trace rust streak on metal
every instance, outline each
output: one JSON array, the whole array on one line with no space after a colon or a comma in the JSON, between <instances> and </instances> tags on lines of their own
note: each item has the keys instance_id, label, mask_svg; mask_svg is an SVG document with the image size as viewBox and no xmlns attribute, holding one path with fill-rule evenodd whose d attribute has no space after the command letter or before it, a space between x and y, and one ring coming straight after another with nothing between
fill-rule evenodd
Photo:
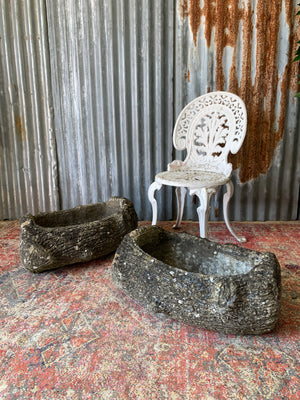
<instances>
[{"instance_id":1,"label":"rust streak on metal","mask_svg":"<svg viewBox=\"0 0 300 400\"><path fill-rule=\"evenodd\" d=\"M262 173L266 173L271 163L273 153L276 147L275 140L276 132L274 128L274 124L276 119L275 107L276 107L277 88L279 79L277 65L278 48L279 18L281 12L282 2L281 0L274 0L265 8L266 1L263 1L264 7L263 11L264 15L268 14L266 32L264 42L259 46L264 48L265 58L262 67L259 71L262 76L262 89L264 89L264 108L262 126L259 145L261 156L260 155L259 172ZM284 97L287 94L283 93Z\"/></svg>"},{"instance_id":2,"label":"rust streak on metal","mask_svg":"<svg viewBox=\"0 0 300 400\"><path fill-rule=\"evenodd\" d=\"M299 92L300 88L299 90L298 81L299 81L298 77L300 74L300 62L294 62L290 64L291 68L290 70L291 78L291 86L293 93ZM299 14L296 21L294 21L295 28L292 32L291 43L291 57L294 58L295 56L296 51L299 45L298 41L300 41L300 27ZM290 21L292 21L294 16L293 13L293 9L291 13L291 14L286 16L288 17ZM299 11L300 13L300 6L298 6L297 5L295 14Z\"/></svg>"},{"instance_id":3,"label":"rust streak on metal","mask_svg":"<svg viewBox=\"0 0 300 400\"><path fill-rule=\"evenodd\" d=\"M291 62L297 47L297 33L296 22L294 17L295 9L293 0L275 0L268 2L257 0L255 11L250 0L244 0L240 9L238 1L230 0L225 2L221 0L203 0L201 9L199 0L189 0L189 7L185 9L186 18L189 18L194 45L197 46L197 35L201 25L202 15L204 19L204 30L207 46L211 46L212 33L214 28L215 70L215 82L216 90L224 90L225 82L223 63L223 56L225 47L230 45L233 49L232 63L229 73L229 91L236 93L243 99L247 107L248 119L248 128L246 138L240 152L230 158L234 168L239 168L240 182L246 182L257 177L261 174L265 174L270 166L274 152L278 143L282 138L284 130L286 102L289 91L297 92L297 75L299 71L299 64ZM277 66L279 42L280 15L283 10L285 11L285 19L290 31L289 36L289 47L288 62L281 77ZM241 34L242 42L242 68L239 82L236 69L237 45L240 25L242 30ZM276 116L276 100L280 89L280 99L279 114ZM253 42L255 39L255 66L251 58ZM254 28L253 22L254 12L256 19L256 25ZM254 81L251 75L251 70L255 72Z\"/></svg>"},{"instance_id":4,"label":"rust streak on metal","mask_svg":"<svg viewBox=\"0 0 300 400\"><path fill-rule=\"evenodd\" d=\"M200 2L199 0L190 0L189 3L189 10L190 26L193 37L194 45L197 46L197 35L200 27L202 11L201 13Z\"/></svg>"},{"instance_id":5,"label":"rust streak on metal","mask_svg":"<svg viewBox=\"0 0 300 400\"><path fill-rule=\"evenodd\" d=\"M285 71L281 79L280 89L281 95L277 127L275 126L276 116L275 108L279 81L279 73L277 68L279 27L280 23L279 17L282 10L282 0L276 0L267 5L263 0L257 1L256 16L256 61L255 68L256 72L253 86L251 79L251 72L245 69L244 53L243 56L243 69L242 78L239 89L237 93L243 98L247 106L248 118L248 125L247 136L241 150L237 156L230 157L234 168L240 168L240 178L241 182L245 182L257 177L261 174L265 174L270 166L274 152L278 143L281 139L284 131L285 111L287 97L290 81L289 79L290 71L289 63L286 67ZM243 47L251 49L247 35L243 35ZM287 11L291 12L291 7L286 7ZM243 18L243 28L245 28L245 21Z\"/></svg>"},{"instance_id":6,"label":"rust streak on metal","mask_svg":"<svg viewBox=\"0 0 300 400\"><path fill-rule=\"evenodd\" d=\"M188 82L190 82L190 70L188 70L186 74L185 72L185 80Z\"/></svg>"},{"instance_id":7,"label":"rust streak on metal","mask_svg":"<svg viewBox=\"0 0 300 400\"><path fill-rule=\"evenodd\" d=\"M225 30L227 22L226 3L221 0L216 0L215 7L214 17L215 25L215 37L216 67L215 78L216 86L216 90L222 90L225 84L225 78L223 70L223 50L226 45L226 37Z\"/></svg>"},{"instance_id":8,"label":"rust streak on metal","mask_svg":"<svg viewBox=\"0 0 300 400\"><path fill-rule=\"evenodd\" d=\"M212 46L211 45L212 34L212 30L214 25L215 11L215 7L213 3L208 1L209 2L205 1L202 11L202 15L204 15L205 19L205 37L207 44L208 47Z\"/></svg>"},{"instance_id":9,"label":"rust streak on metal","mask_svg":"<svg viewBox=\"0 0 300 400\"><path fill-rule=\"evenodd\" d=\"M233 56L233 68L235 68L236 50L236 46L239 30L239 23L242 16L242 9L239 8L237 0L229 0L225 2L221 0L216 0L214 8L215 34L216 63L216 90L223 90L225 82L225 78L223 68L223 55L225 46L230 46L234 49ZM230 82L231 86L236 86L237 83L235 79L233 80L236 82ZM232 78L235 77L232 70Z\"/></svg>"},{"instance_id":10,"label":"rust streak on metal","mask_svg":"<svg viewBox=\"0 0 300 400\"><path fill-rule=\"evenodd\" d=\"M16 131L17 135L21 141L24 141L26 138L26 130L25 130L22 118L23 117L17 116L15 118L15 123Z\"/></svg>"},{"instance_id":11,"label":"rust streak on metal","mask_svg":"<svg viewBox=\"0 0 300 400\"><path fill-rule=\"evenodd\" d=\"M247 107L247 112L249 109L249 105L252 101L251 65L252 40L253 32L253 26L252 22L253 12L250 0L245 4L242 13L242 34L243 40L242 67L240 84L238 84L238 80L236 74L236 70L234 65L231 67L230 74L229 90L239 95L244 101ZM230 160L233 164L234 168L240 167L240 176L242 166L246 158L248 168L252 171L255 166L255 161L251 166L251 159L249 162L249 148L252 138L249 134L250 129L250 125L255 127L254 122L248 115L248 131L242 149L234 156L230 156Z\"/></svg>"},{"instance_id":12,"label":"rust streak on metal","mask_svg":"<svg viewBox=\"0 0 300 400\"><path fill-rule=\"evenodd\" d=\"M178 2L178 6L177 8L179 17L182 19L186 18L188 15L188 0L179 0Z\"/></svg>"},{"instance_id":13,"label":"rust streak on metal","mask_svg":"<svg viewBox=\"0 0 300 400\"><path fill-rule=\"evenodd\" d=\"M288 0L284 0L285 10L286 17L286 21L291 31L292 29L293 31L293 26L294 14L293 16L294 12L293 1ZM295 13L296 15L296 12Z\"/></svg>"}]
</instances>

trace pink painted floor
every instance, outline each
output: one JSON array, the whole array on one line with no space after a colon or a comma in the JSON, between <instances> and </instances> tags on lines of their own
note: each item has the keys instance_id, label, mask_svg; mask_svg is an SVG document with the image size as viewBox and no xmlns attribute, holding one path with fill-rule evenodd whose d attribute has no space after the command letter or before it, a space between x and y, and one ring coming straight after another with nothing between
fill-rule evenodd
<instances>
[{"instance_id":1,"label":"pink painted floor","mask_svg":"<svg viewBox=\"0 0 300 400\"><path fill-rule=\"evenodd\" d=\"M278 327L273 333L259 336L238 336L221 334L178 323L162 315L151 314L116 289L111 279L110 270L113 254L88 263L75 265L35 275L21 267L19 255L19 226L16 222L0 222L0 399L57 400L66 399L79 400L113 400L136 399L144 400L261 399L300 399L300 223L233 223L237 232L247 237L248 242L242 246L261 251L271 251L275 253L282 267L282 309ZM209 238L214 241L236 243L222 223L209 223ZM198 223L184 222L182 230L198 235ZM161 226L171 230L172 222L161 222Z\"/></svg>"}]
</instances>

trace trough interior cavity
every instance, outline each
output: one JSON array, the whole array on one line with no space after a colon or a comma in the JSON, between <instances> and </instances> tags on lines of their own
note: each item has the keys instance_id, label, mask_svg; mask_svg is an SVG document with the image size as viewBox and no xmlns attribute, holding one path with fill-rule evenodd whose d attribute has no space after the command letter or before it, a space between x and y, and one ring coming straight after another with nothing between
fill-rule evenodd
<instances>
[{"instance_id":1,"label":"trough interior cavity","mask_svg":"<svg viewBox=\"0 0 300 400\"><path fill-rule=\"evenodd\" d=\"M57 227L63 227L88 223L98 220L102 220L108 217L117 212L119 208L114 204L112 205L103 203L105 204L92 205L84 207L76 208L69 210L53 212L52 214L39 215L34 218L36 224L42 227L48 228Z\"/></svg>"},{"instance_id":2,"label":"trough interior cavity","mask_svg":"<svg viewBox=\"0 0 300 400\"><path fill-rule=\"evenodd\" d=\"M237 246L237 251L234 255L231 250L226 251L226 247L218 248L216 244L208 241L178 239L167 237L161 237L160 241L155 239L150 243L146 243L141 248L152 257L156 258L164 263L182 270L194 273L200 273L205 275L218 276L224 276L246 274L255 266L259 264L261 260L261 256L254 252L249 252L240 254Z\"/></svg>"}]
</instances>

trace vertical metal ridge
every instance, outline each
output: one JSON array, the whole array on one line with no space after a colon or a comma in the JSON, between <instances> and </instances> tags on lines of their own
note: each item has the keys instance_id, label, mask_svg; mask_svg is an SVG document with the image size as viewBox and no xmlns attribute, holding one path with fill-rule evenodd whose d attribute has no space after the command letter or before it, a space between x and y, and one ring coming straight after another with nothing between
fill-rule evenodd
<instances>
[{"instance_id":1,"label":"vertical metal ridge","mask_svg":"<svg viewBox=\"0 0 300 400\"><path fill-rule=\"evenodd\" d=\"M150 91L151 87L151 77L150 73L151 69L151 27L153 22L150 18L151 11L149 6L146 1L143 1L141 20L142 32L141 51L143 62L142 77L142 93L141 112L143 124L141 128L142 133L141 137L143 137L142 146L144 157L141 167L143 172L142 186L142 204L147 204L148 200L147 193L147 189L152 182L151 177L148 172L153 170L152 152L153 152L152 142L153 144L152 135L151 117L149 114L149 107L151 99Z\"/></svg>"},{"instance_id":2,"label":"vertical metal ridge","mask_svg":"<svg viewBox=\"0 0 300 400\"><path fill-rule=\"evenodd\" d=\"M94 99L100 99L100 77L98 71L100 68L100 55L96 48L96 40L98 29L94 22L94 18L93 17L88 31L89 35L86 39L88 42L90 58L89 61L89 69L90 89L88 101L89 101L89 106L91 110L91 114L89 123L90 137L90 150L89 154L92 153L91 174L94 173L95 182L90 182L92 189L92 202L96 202L107 197L105 193L102 193L102 187L97 183L101 182L101 176L104 170L105 176L105 164L102 160L99 143L101 143L102 122L98 108L100 100L96 103L95 103ZM89 2L88 5L87 13L91 15L96 15L98 9L93 2Z\"/></svg>"},{"instance_id":3,"label":"vertical metal ridge","mask_svg":"<svg viewBox=\"0 0 300 400\"><path fill-rule=\"evenodd\" d=\"M117 72L119 83L119 91L117 95L117 99L119 112L119 134L118 155L120 162L120 191L128 198L130 197L130 193L129 174L130 176L128 161L130 157L129 142L126 137L126 128L128 125L126 99L126 64L125 60L126 26L126 19L125 19L123 3L119 0L118 0L117 5L116 20L115 24L120 28L117 32L117 45L115 51L118 55Z\"/></svg>"},{"instance_id":4,"label":"vertical metal ridge","mask_svg":"<svg viewBox=\"0 0 300 400\"><path fill-rule=\"evenodd\" d=\"M106 112L108 116L107 133L108 133L106 145L107 145L106 153L109 158L109 190L111 194L116 194L118 189L116 185L118 174L116 163L115 145L116 137L116 122L117 116L114 103L115 87L114 73L113 56L113 44L114 38L112 12L112 5L110 2L106 2L104 8L104 17L103 15L105 32L105 45L106 53L105 66L106 92L104 95L103 102L106 102Z\"/></svg>"},{"instance_id":5,"label":"vertical metal ridge","mask_svg":"<svg viewBox=\"0 0 300 400\"><path fill-rule=\"evenodd\" d=\"M91 52L89 36L89 26L84 21L84 15L88 15L87 3L80 1L78 5L79 14L75 11L76 20L77 24L76 31L74 30L77 39L76 44L77 47L76 52L76 70L78 70L78 80L79 84L78 93L79 95L78 99L79 107L78 111L82 117L80 119L81 122L80 129L84 134L78 136L78 147L84 149L84 153L88 154L89 158L89 162L86 162L86 159L80 157L79 162L83 181L86 181L86 192L83 191L82 198L86 200L87 203L92 203L93 199L97 197L95 191L96 186L92 180L86 179L87 176L95 176L95 152L92 143L93 132L92 127L93 110L91 98L91 85L93 81L93 78L90 73L90 58L89 56Z\"/></svg>"},{"instance_id":6,"label":"vertical metal ridge","mask_svg":"<svg viewBox=\"0 0 300 400\"><path fill-rule=\"evenodd\" d=\"M176 62L175 53L175 30L174 19L170 17L176 10L173 0L164 1L164 7L162 11L163 19L162 23L163 25L163 39L161 44L162 48L162 77L164 82L166 77L172 77L171 83L167 85L163 83L162 92L165 100L162 104L162 126L161 130L164 143L164 155L163 160L164 164L163 169L167 169L167 164L173 160L173 138L174 116L174 67ZM171 206L172 202L172 189L168 188L165 195L164 202L170 206L162 208L165 208L163 216L164 219L169 219L173 218L173 211Z\"/></svg>"},{"instance_id":7,"label":"vertical metal ridge","mask_svg":"<svg viewBox=\"0 0 300 400\"><path fill-rule=\"evenodd\" d=\"M11 131L9 137L9 147L12 151L13 156L11 168L11 171L13 175L13 185L14 201L13 206L15 210L19 208L17 197L18 193L25 193L26 204L27 208L29 205L28 192L26 191L24 186L22 187L21 177L19 173L15 174L14 170L19 171L21 169L19 157L22 159L23 155L21 151L19 156L19 149L17 146L18 143L17 130L16 124L18 123L19 131L22 130L21 120L16 120L16 112L19 113L20 103L22 107L24 93L20 74L20 69L17 64L20 60L20 53L19 49L18 36L16 32L17 29L14 25L12 15L7 13L5 17L7 24L12 26L6 27L11 30L6 33L10 34L13 39L11 42L11 51L17 53L14 62L11 67L7 62L8 80L10 86L9 88L11 97L9 106L7 111L10 116ZM16 15L16 11L13 7L16 5L11 2L11 9L7 8L7 12ZM7 57L7 61L12 57L8 50ZM16 99L16 93L19 92L21 99ZM12 74L15 78L15 84L13 87ZM23 213L23 208L18 212ZM18 114L17 118L21 118ZM13 88L15 90L13 95Z\"/></svg>"},{"instance_id":8,"label":"vertical metal ridge","mask_svg":"<svg viewBox=\"0 0 300 400\"><path fill-rule=\"evenodd\" d=\"M300 131L299 114L300 107L298 102L290 92L288 97L287 106L290 111L289 117L286 121L285 130L285 136L283 140L282 156L282 160L280 164L281 177L279 187L279 196L280 200L278 203L278 219L281 220L297 219L297 205L299 204L300 170L300 158L299 153L300 149L299 142ZM292 107L292 104L296 104L296 108Z\"/></svg>"},{"instance_id":9,"label":"vertical metal ridge","mask_svg":"<svg viewBox=\"0 0 300 400\"><path fill-rule=\"evenodd\" d=\"M0 159L1 165L1 195L3 200L2 203L2 218L10 218L16 208L15 199L16 190L15 183L16 178L13 172L13 162L11 159L14 155L13 151L10 151L11 147L10 138L13 131L13 123L12 114L10 111L10 107L13 103L12 96L12 88L9 82L11 82L10 73L9 51L8 47L12 41L8 41L7 37L11 37L9 23L10 22L9 13L4 3L1 3L1 11L0 15L1 21L1 34L2 40L0 41L1 47L1 90L1 107L0 111L1 123L1 150L3 154ZM5 136L5 130L7 130L9 134Z\"/></svg>"},{"instance_id":10,"label":"vertical metal ridge","mask_svg":"<svg viewBox=\"0 0 300 400\"><path fill-rule=\"evenodd\" d=\"M105 76L105 62L106 62L104 50L105 50L105 42L103 38L104 33L103 29L104 25L104 12L103 10L104 4L99 5L99 8L95 3L95 18L92 19L93 26L98 28L93 30L94 38L94 51L97 56L94 61L96 62L98 59L99 63L98 67L95 63L95 80L96 79L99 96L94 98L97 100L96 111L98 122L98 134L95 138L99 140L98 149L100 176L98 183L100 190L100 200L107 200L110 195L110 189L107 183L107 178L109 174L109 163L107 163L108 156L106 146L106 136L108 133L106 129L107 123L106 103L104 93L104 87L106 79ZM98 44L101 39L101 46Z\"/></svg>"},{"instance_id":11,"label":"vertical metal ridge","mask_svg":"<svg viewBox=\"0 0 300 400\"><path fill-rule=\"evenodd\" d=\"M138 1L130 0L130 8L128 8L128 13L131 8L132 14L128 14L129 34L129 54L128 54L130 62L130 89L129 89L131 98L130 107L130 115L132 124L131 129L132 138L131 157L133 177L133 185L136 189L135 206L139 216L141 213L141 200L139 195L140 191L140 177L139 158L141 153L140 148L140 143L138 134L139 132L139 123L138 121L140 117L139 113L138 104L139 89L138 84L138 43L137 44L138 36L137 26L138 22Z\"/></svg>"},{"instance_id":12,"label":"vertical metal ridge","mask_svg":"<svg viewBox=\"0 0 300 400\"><path fill-rule=\"evenodd\" d=\"M63 149L67 149L66 155L67 154L72 151L72 143L67 144L63 133L67 131L70 115L70 108L67 99L67 91L69 87L68 82L68 75L58 73L58 66L63 62L62 58L68 54L65 47L66 41L66 36L65 27L61 20L60 16L64 14L64 6L61 10L60 4L53 8L49 7L49 0L46 1L49 39L49 46L51 73L51 79L53 98L55 133L57 145L57 151L59 162L58 166L60 179L61 204L62 208L68 208L69 205L66 201L66 193L70 196L74 197L71 179L68 176L67 162L68 160L64 153ZM57 40L59 36L63 36L61 42ZM65 113L63 118L62 111L64 109ZM55 20L55 29L52 29Z\"/></svg>"},{"instance_id":13,"label":"vertical metal ridge","mask_svg":"<svg viewBox=\"0 0 300 400\"><path fill-rule=\"evenodd\" d=\"M121 93L120 104L122 104L122 109L123 113L121 117L122 135L122 145L121 149L122 153L122 170L124 186L123 187L123 194L132 200L135 198L134 187L132 181L132 177L134 174L134 170L132 161L134 145L132 130L133 130L132 120L131 101L130 72L131 68L130 45L130 29L129 8L125 2L120 0L120 4L122 23L122 36L120 41L122 50L120 54L121 65L125 68L121 71L122 81L122 86L123 92Z\"/></svg>"},{"instance_id":14,"label":"vertical metal ridge","mask_svg":"<svg viewBox=\"0 0 300 400\"><path fill-rule=\"evenodd\" d=\"M77 199L77 204L83 204L87 202L86 200L87 196L86 163L82 156L82 152L78 149L84 149L84 139L85 133L82 125L83 119L87 117L83 114L82 105L82 91L83 83L81 83L79 58L84 57L84 53L79 55L79 51L81 50L80 41L83 35L80 25L78 21L77 8L79 8L81 3L80 2L76 4L74 2L68 1L68 7L65 8L65 16L67 19L67 33L68 37L67 46L67 50L69 54L70 63L72 74L71 72L69 81L70 85L70 92L71 98L69 99L71 107L71 112L70 116L72 129L75 134L74 137L74 152L72 155L75 160L75 166L74 171L78 170L77 173L73 178L73 184L76 188Z\"/></svg>"}]
</instances>

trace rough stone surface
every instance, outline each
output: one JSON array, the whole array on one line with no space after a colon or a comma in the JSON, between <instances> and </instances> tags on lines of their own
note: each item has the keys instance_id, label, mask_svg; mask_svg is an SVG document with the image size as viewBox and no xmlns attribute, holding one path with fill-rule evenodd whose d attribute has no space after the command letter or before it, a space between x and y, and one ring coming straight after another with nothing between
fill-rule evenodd
<instances>
[{"instance_id":1,"label":"rough stone surface","mask_svg":"<svg viewBox=\"0 0 300 400\"><path fill-rule=\"evenodd\" d=\"M152 311L165 314L180 321L208 329L226 333L239 334L260 334L271 331L275 327L280 310L281 282L280 266L276 257L273 253L260 253L255 251L229 244L219 244L184 233L170 233L157 226L147 226L138 229L125 236L115 255L112 267L112 275L115 285L138 302L144 304Z\"/></svg>"},{"instance_id":2,"label":"rough stone surface","mask_svg":"<svg viewBox=\"0 0 300 400\"><path fill-rule=\"evenodd\" d=\"M28 214L21 219L20 223L21 227L20 254L23 266L33 272L40 272L75 263L88 261L110 253L116 249L125 235L137 227L137 216L132 203L124 198L114 197L106 202L76 207L72 209L46 213L41 213L35 216Z\"/></svg>"}]
</instances>

